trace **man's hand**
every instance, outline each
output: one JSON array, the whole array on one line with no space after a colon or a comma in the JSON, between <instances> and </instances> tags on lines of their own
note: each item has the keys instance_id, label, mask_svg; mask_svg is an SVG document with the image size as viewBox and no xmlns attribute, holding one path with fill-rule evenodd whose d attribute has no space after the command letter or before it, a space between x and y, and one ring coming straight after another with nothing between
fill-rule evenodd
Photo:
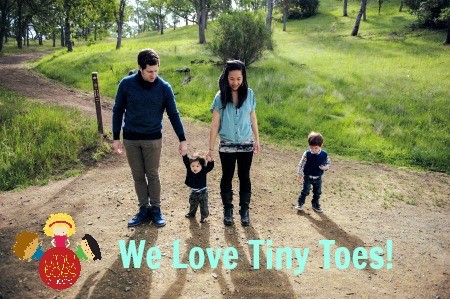
<instances>
[{"instance_id":1,"label":"man's hand","mask_svg":"<svg viewBox=\"0 0 450 299\"><path fill-rule=\"evenodd\" d=\"M181 141L179 145L179 151L180 155L184 156L185 155L187 154L188 149L187 145L187 141Z\"/></svg>"},{"instance_id":2,"label":"man's hand","mask_svg":"<svg viewBox=\"0 0 450 299\"><path fill-rule=\"evenodd\" d=\"M303 175L302 174L298 174L297 177L297 181L301 183L303 179Z\"/></svg>"},{"instance_id":3,"label":"man's hand","mask_svg":"<svg viewBox=\"0 0 450 299\"><path fill-rule=\"evenodd\" d=\"M120 155L123 153L122 148L121 141L119 140L114 140L113 146L114 148L114 152L115 152Z\"/></svg>"}]
</instances>

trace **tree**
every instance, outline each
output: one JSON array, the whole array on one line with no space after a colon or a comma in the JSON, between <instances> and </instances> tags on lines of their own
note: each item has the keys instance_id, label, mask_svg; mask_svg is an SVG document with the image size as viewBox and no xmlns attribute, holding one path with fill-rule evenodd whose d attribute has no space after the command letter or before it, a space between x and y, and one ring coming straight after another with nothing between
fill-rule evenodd
<instances>
[{"instance_id":1,"label":"tree","mask_svg":"<svg viewBox=\"0 0 450 299\"><path fill-rule=\"evenodd\" d=\"M274 5L273 0L267 0L267 11L266 22L266 26L267 30L271 31L272 27L272 19L273 7Z\"/></svg>"},{"instance_id":2,"label":"tree","mask_svg":"<svg viewBox=\"0 0 450 299\"><path fill-rule=\"evenodd\" d=\"M249 12L238 11L228 14L224 14L220 15L217 21L213 39L209 47L214 55L218 56L224 62L230 59L238 59L244 62L247 66L260 59L267 48L272 45L272 41L271 32L267 30L264 19L261 14L257 14Z\"/></svg>"},{"instance_id":3,"label":"tree","mask_svg":"<svg viewBox=\"0 0 450 299\"><path fill-rule=\"evenodd\" d=\"M8 17L11 12L13 9L15 4L14 0L3 0L1 1L0 2L0 52L2 52L4 39L6 38L8 30L10 23Z\"/></svg>"},{"instance_id":4,"label":"tree","mask_svg":"<svg viewBox=\"0 0 450 299\"><path fill-rule=\"evenodd\" d=\"M425 26L436 28L446 28L447 24L445 14L446 9L450 7L450 0L427 0L423 1L419 0L404 0L404 4L410 8L412 14L415 14L418 18L420 25ZM441 14L443 13L444 17L442 19Z\"/></svg>"},{"instance_id":5,"label":"tree","mask_svg":"<svg viewBox=\"0 0 450 299\"><path fill-rule=\"evenodd\" d=\"M344 0L343 3L343 14L344 18L346 16L348 16L347 10L348 4L348 0Z\"/></svg>"},{"instance_id":6,"label":"tree","mask_svg":"<svg viewBox=\"0 0 450 299\"><path fill-rule=\"evenodd\" d=\"M444 42L444 44L450 44L450 7L448 7L442 10L439 18L441 21L445 21L447 25L447 32L446 39Z\"/></svg>"},{"instance_id":7,"label":"tree","mask_svg":"<svg viewBox=\"0 0 450 299\"><path fill-rule=\"evenodd\" d=\"M124 18L126 5L126 0L119 0L118 7L117 5L114 13L115 19L117 26L117 36L116 49L120 49L121 48L121 44L123 31Z\"/></svg>"},{"instance_id":8,"label":"tree","mask_svg":"<svg viewBox=\"0 0 450 299\"><path fill-rule=\"evenodd\" d=\"M351 34L351 36L357 36L359 29L360 24L362 16L364 13L366 9L367 0L361 0L361 7L358 14L356 18L355 24Z\"/></svg>"}]
</instances>

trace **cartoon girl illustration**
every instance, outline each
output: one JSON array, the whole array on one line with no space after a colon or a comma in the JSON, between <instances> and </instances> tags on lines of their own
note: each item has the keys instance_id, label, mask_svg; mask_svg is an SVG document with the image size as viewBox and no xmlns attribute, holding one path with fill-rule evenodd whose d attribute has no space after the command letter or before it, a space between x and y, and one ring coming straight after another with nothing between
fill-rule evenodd
<instances>
[{"instance_id":1,"label":"cartoon girl illustration","mask_svg":"<svg viewBox=\"0 0 450 299\"><path fill-rule=\"evenodd\" d=\"M56 213L58 214L53 214L48 218L44 227L44 233L48 236L53 237L53 240L51 242L54 247L62 247L67 248L70 244L68 238L75 233L75 224L71 216L65 213Z\"/></svg>"},{"instance_id":2,"label":"cartoon girl illustration","mask_svg":"<svg viewBox=\"0 0 450 299\"><path fill-rule=\"evenodd\" d=\"M15 255L19 257L20 260L24 260L28 259L28 263L32 260L40 260L44 252L42 249L42 242L38 243L38 233L32 233L26 230L25 230L20 234L16 235L16 241L12 248Z\"/></svg>"}]
</instances>

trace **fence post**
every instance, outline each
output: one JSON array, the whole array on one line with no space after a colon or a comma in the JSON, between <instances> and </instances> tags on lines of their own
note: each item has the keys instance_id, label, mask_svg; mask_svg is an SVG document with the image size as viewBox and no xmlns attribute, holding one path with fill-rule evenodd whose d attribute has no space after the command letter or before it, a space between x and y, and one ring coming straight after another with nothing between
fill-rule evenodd
<instances>
[{"instance_id":1,"label":"fence post","mask_svg":"<svg viewBox=\"0 0 450 299\"><path fill-rule=\"evenodd\" d=\"M100 100L100 96L98 82L98 73L96 72L92 72L92 79L93 83L94 95L96 110L97 119L98 127L98 132L103 135L104 134L102 120L101 107Z\"/></svg>"}]
</instances>

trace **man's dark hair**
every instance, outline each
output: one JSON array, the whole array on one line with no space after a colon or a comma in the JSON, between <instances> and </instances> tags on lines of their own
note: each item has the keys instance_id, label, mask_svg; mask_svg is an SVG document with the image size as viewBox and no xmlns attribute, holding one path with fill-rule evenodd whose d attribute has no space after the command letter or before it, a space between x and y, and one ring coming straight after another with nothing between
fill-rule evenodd
<instances>
[{"instance_id":1,"label":"man's dark hair","mask_svg":"<svg viewBox=\"0 0 450 299\"><path fill-rule=\"evenodd\" d=\"M308 136L308 144L311 146L320 146L320 148L323 144L323 136L319 133L315 132L311 132Z\"/></svg>"},{"instance_id":2,"label":"man's dark hair","mask_svg":"<svg viewBox=\"0 0 450 299\"><path fill-rule=\"evenodd\" d=\"M86 240L94 256L93 260L101 260L101 253L100 248L97 241L89 234L85 234L85 235L82 239L82 240Z\"/></svg>"},{"instance_id":3,"label":"man's dark hair","mask_svg":"<svg viewBox=\"0 0 450 299\"><path fill-rule=\"evenodd\" d=\"M139 52L138 57L138 65L142 68L140 69L144 69L148 66L147 65L151 66L155 65L159 66L160 64L159 57L157 53L152 49L144 49Z\"/></svg>"},{"instance_id":4,"label":"man's dark hair","mask_svg":"<svg viewBox=\"0 0 450 299\"><path fill-rule=\"evenodd\" d=\"M230 71L239 70L242 72L243 81L241 85L238 89L238 103L237 108L240 108L245 100L246 100L248 91L248 87L246 75L246 69L244 63L239 60L233 60L231 61L227 61L219 79L219 84L222 106L223 110L226 106L227 102L232 102L231 88L228 83L228 76Z\"/></svg>"}]
</instances>

